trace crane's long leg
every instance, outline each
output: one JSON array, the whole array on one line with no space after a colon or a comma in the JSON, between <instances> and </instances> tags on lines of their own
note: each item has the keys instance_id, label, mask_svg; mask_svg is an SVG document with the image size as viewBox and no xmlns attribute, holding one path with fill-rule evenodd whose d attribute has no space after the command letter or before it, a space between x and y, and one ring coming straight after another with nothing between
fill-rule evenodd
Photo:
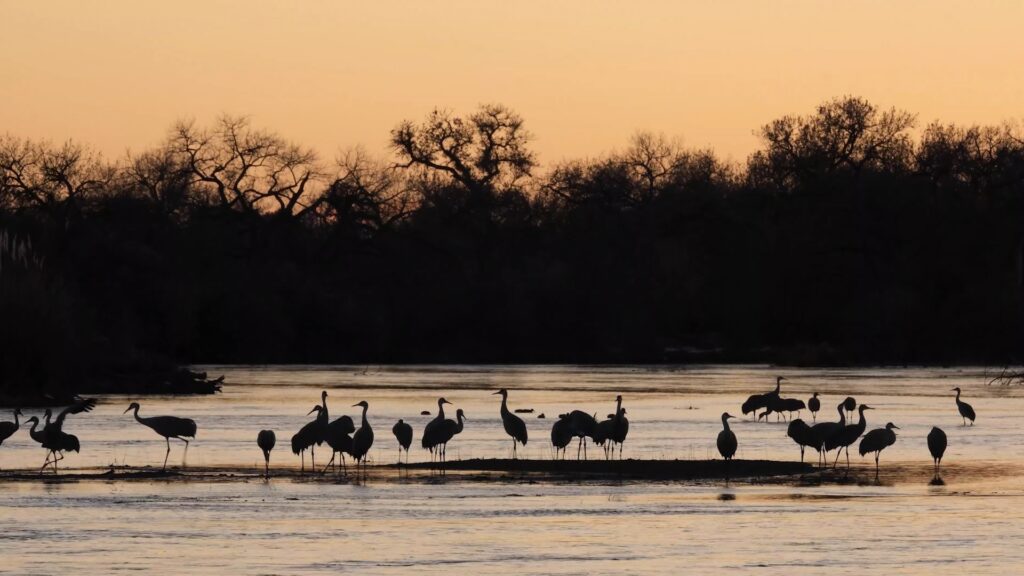
<instances>
[{"instance_id":1,"label":"crane's long leg","mask_svg":"<svg viewBox=\"0 0 1024 576\"><path fill-rule=\"evenodd\" d=\"M183 438L178 438L185 442L185 448L183 458L183 468L187 463L187 454L189 445L189 441Z\"/></svg>"},{"instance_id":2,"label":"crane's long leg","mask_svg":"<svg viewBox=\"0 0 1024 576\"><path fill-rule=\"evenodd\" d=\"M310 447L311 451L311 468L315 473L315 445L311 445Z\"/></svg>"},{"instance_id":3,"label":"crane's long leg","mask_svg":"<svg viewBox=\"0 0 1024 576\"><path fill-rule=\"evenodd\" d=\"M169 437L165 437L166 444L167 446L167 450L165 454L165 460L163 464L163 470L166 470L167 458L168 460L170 450L169 439Z\"/></svg>"},{"instance_id":4,"label":"crane's long leg","mask_svg":"<svg viewBox=\"0 0 1024 576\"><path fill-rule=\"evenodd\" d=\"M577 460L581 459L580 458L582 447L583 438L581 436L579 439L577 456Z\"/></svg>"},{"instance_id":5,"label":"crane's long leg","mask_svg":"<svg viewBox=\"0 0 1024 576\"><path fill-rule=\"evenodd\" d=\"M848 451L849 447L848 445L845 450L846 454L847 466L847 470L849 470L850 466L849 453Z\"/></svg>"}]
</instances>

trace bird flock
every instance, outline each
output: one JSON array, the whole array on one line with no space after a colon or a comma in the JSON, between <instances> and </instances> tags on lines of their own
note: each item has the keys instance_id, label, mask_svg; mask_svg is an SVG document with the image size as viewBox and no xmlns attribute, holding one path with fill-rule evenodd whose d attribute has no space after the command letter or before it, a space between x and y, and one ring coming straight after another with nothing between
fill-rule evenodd
<instances>
[{"instance_id":1,"label":"bird flock","mask_svg":"<svg viewBox=\"0 0 1024 576\"><path fill-rule=\"evenodd\" d=\"M835 451L832 468L836 469L841 456L845 452L847 473L850 467L849 448L860 441L857 449L861 456L873 453L877 478L881 452L896 442L898 426L890 422L883 427L867 431L865 412L875 409L848 396L836 404L837 420L816 421L822 400L817 392L806 401L781 397L781 386L786 377L778 376L774 390L749 396L740 408L744 415L751 414L755 421L767 420L772 413L788 422L787 435L799 446L802 463L806 447L817 451L819 468L827 468L830 452ZM348 473L346 456L354 461L357 473L366 471L367 457L374 442L374 432L367 417L370 405L364 400L351 406L362 409L359 429L347 414L331 420L326 389L306 416L316 414L291 437L291 451L300 458L302 472L306 472L305 453L310 452L310 471L317 471L315 449L326 444L332 456L319 472L331 471ZM606 459L620 458L629 430L623 399L621 395L615 397L615 411L599 422L596 415L576 409L560 415L551 427L550 440L556 458L564 458L573 440L577 441L577 458L587 458L588 442L602 449ZM47 451L40 473L51 467L56 474L65 452L81 450L78 438L62 429L69 416L89 412L97 405L95 399L83 399L65 408L54 417L50 409L46 409L42 421L34 416L25 421L31 438ZM437 401L437 414L425 426L420 436L421 447L429 452L431 461L443 467L447 460L447 447L465 428L467 417L461 408L456 409L454 419L446 417L445 406L453 404L441 396ZM134 419L165 439L166 449L162 469L166 470L171 438L185 442L183 462L191 440L197 436L197 425L194 420L173 416L140 416L140 404L133 401L123 413L133 412ZM512 441L512 459L518 458L518 448L528 445L527 423L508 408L508 391L504 388L492 393L501 396L499 411L504 431ZM717 436L717 449L726 462L733 460L740 442L728 422L736 417L724 411L721 416L722 429ZM397 443L399 465L404 451L406 464L414 436L413 426L400 418L391 429ZM937 479L947 443L947 435L935 426L926 437ZM271 453L277 443L274 430L260 430L257 436L257 444L264 456L264 474L269 477ZM964 426L973 425L976 418L975 410L961 398L961 388L954 388L956 405ZM14 409L14 422L0 422L0 446L20 429L21 409ZM812 424L792 415L805 409L811 412Z\"/></svg>"}]
</instances>

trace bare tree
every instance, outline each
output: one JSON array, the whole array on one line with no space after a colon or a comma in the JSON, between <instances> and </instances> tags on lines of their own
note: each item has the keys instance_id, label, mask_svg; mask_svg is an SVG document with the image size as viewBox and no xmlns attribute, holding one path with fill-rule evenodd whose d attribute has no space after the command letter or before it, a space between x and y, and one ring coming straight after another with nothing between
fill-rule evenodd
<instances>
[{"instance_id":1,"label":"bare tree","mask_svg":"<svg viewBox=\"0 0 1024 576\"><path fill-rule=\"evenodd\" d=\"M323 200L323 173L316 155L312 150L286 141L276 134L251 128L249 120L243 117L222 116L211 130L198 129L193 122L180 122L175 125L167 145L191 171L196 187L206 191L212 200L224 207L242 211L271 213L301 216L316 209Z\"/></svg>"},{"instance_id":2,"label":"bare tree","mask_svg":"<svg viewBox=\"0 0 1024 576\"><path fill-rule=\"evenodd\" d=\"M4 136L0 141L0 203L14 207L32 206L50 211L70 205L77 205L104 191L117 174L116 166L106 163L99 154L91 149L69 141L57 148L45 142L36 142Z\"/></svg>"},{"instance_id":3,"label":"bare tree","mask_svg":"<svg viewBox=\"0 0 1024 576\"><path fill-rule=\"evenodd\" d=\"M337 160L339 172L327 191L321 209L325 220L336 225L356 227L363 233L372 233L391 226L409 215L416 205L414 194L405 175L383 161L372 158L361 148L354 148L343 153Z\"/></svg>"},{"instance_id":4,"label":"bare tree","mask_svg":"<svg viewBox=\"0 0 1024 576\"><path fill-rule=\"evenodd\" d=\"M501 105L482 105L478 111L463 119L443 110L434 110L421 125L405 120L391 134L392 147L400 159L399 166L405 168L418 168L428 173L445 177L474 193L512 187L528 176L536 164L533 153L526 148L531 136L525 131L521 116Z\"/></svg>"},{"instance_id":5,"label":"bare tree","mask_svg":"<svg viewBox=\"0 0 1024 576\"><path fill-rule=\"evenodd\" d=\"M915 115L894 108L882 111L862 98L844 97L821 104L813 116L788 116L775 120L761 128L760 135L766 147L752 155L748 163L751 178L757 183L770 183L778 187L791 189L803 181L845 170L856 176L866 169L880 170L906 168L912 157L913 145L909 133L915 122Z\"/></svg>"}]
</instances>

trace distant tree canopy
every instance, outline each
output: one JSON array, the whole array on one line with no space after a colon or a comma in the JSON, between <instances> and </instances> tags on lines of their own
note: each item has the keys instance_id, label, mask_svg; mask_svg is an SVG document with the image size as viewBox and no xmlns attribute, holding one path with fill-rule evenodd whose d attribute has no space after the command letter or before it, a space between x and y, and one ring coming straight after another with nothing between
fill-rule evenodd
<instances>
[{"instance_id":1,"label":"distant tree canopy","mask_svg":"<svg viewBox=\"0 0 1024 576\"><path fill-rule=\"evenodd\" d=\"M604 157L539 167L521 116L501 105L485 105L465 117L438 109L419 122L403 120L391 133L391 157L376 157L355 148L326 163L311 150L228 115L206 128L187 121L173 126L162 146L112 162L79 143L56 144L0 137L0 387L67 388L78 378L181 362L772 361L802 363L1003 363L1024 361L1024 132L1019 125L961 126L933 123L916 132L916 116L847 96L824 103L809 115L780 117L757 130L763 145L742 166L724 162L710 150L687 149L657 134L637 134L624 150Z\"/></svg>"}]
</instances>

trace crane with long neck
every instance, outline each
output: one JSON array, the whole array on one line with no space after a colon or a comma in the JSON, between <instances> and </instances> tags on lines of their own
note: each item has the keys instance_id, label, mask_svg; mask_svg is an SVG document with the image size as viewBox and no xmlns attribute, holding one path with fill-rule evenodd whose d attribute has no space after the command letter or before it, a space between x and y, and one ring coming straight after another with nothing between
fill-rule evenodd
<instances>
[{"instance_id":1,"label":"crane with long neck","mask_svg":"<svg viewBox=\"0 0 1024 576\"><path fill-rule=\"evenodd\" d=\"M170 449L169 439L174 438L183 441L185 445L183 460L187 457L189 442L188 438L196 438L197 426L195 420L173 416L140 417L139 413L140 405L136 402L132 402L124 412L134 411L134 419L141 424L148 427L165 439L167 446L163 467L165 471Z\"/></svg>"},{"instance_id":2,"label":"crane with long neck","mask_svg":"<svg viewBox=\"0 0 1024 576\"><path fill-rule=\"evenodd\" d=\"M507 400L508 392L503 388L493 394L502 396L500 410L500 414L505 432L513 439L513 459L517 458L517 445L521 443L526 446L528 438L527 428L524 421L509 410L507 406Z\"/></svg>"}]
</instances>

